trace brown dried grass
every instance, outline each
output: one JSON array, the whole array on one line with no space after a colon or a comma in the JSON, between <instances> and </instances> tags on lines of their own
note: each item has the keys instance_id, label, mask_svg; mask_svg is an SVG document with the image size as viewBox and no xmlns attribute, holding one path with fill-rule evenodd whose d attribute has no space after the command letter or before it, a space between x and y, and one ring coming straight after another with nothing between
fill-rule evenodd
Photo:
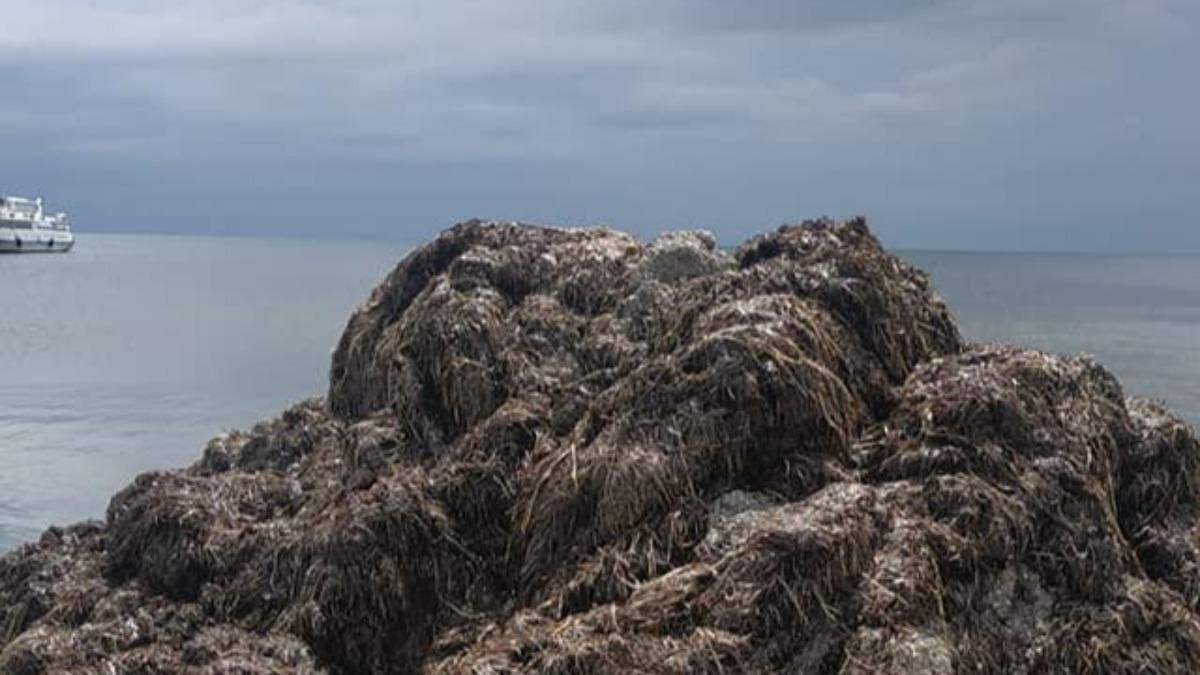
<instances>
[{"instance_id":1,"label":"brown dried grass","mask_svg":"<svg viewBox=\"0 0 1200 675\"><path fill-rule=\"evenodd\" d=\"M303 403L252 430L218 436L190 469L145 474L112 500L106 522L51 530L38 542L0 559L0 672L360 673L1179 672L1199 671L1200 445L1193 431L1156 404L1126 400L1114 378L1091 361L1006 348L962 345L953 320L923 274L884 252L861 219L789 225L724 255L702 234L675 235L647 244L613 230L541 228L473 221L457 226L406 258L353 315L333 358L328 398Z\"/></svg>"}]
</instances>

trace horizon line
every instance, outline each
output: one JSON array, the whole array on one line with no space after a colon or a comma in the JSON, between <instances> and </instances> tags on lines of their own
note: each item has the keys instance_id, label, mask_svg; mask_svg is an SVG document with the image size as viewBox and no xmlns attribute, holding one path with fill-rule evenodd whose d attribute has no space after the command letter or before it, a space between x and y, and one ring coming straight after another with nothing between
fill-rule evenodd
<instances>
[{"instance_id":1,"label":"horizon line","mask_svg":"<svg viewBox=\"0 0 1200 675\"><path fill-rule=\"evenodd\" d=\"M904 245L892 246L882 242L886 251L897 253L917 253L954 254L1079 256L1116 257L1147 257L1184 258L1200 256L1200 250L1188 250L1130 249L1124 250L1102 249L1062 249L1056 248L1032 249L992 247L964 248L959 246L939 247ZM103 229L86 231L82 233L85 238L91 235L218 238L280 240L327 242L332 240L347 241L344 237L324 236L318 233L286 234L255 232L247 233L209 232L124 231ZM383 233L355 234L355 240L361 242L398 243L413 247L430 240L438 234L421 237L420 243ZM732 250L737 244L729 245L719 241L719 247ZM81 232L73 231L78 239Z\"/></svg>"}]
</instances>

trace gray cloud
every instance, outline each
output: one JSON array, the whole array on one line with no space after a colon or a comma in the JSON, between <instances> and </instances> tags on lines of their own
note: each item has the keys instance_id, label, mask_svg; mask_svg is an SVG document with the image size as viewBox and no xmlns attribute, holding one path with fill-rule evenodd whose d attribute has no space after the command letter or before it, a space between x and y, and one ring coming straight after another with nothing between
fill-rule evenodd
<instances>
[{"instance_id":1,"label":"gray cloud","mask_svg":"<svg viewBox=\"0 0 1200 675\"><path fill-rule=\"evenodd\" d=\"M462 0L454 3L278 0L190 2L45 0L5 7L6 23L25 28L0 32L0 136L7 162L0 189L43 192L72 209L81 228L323 234L330 223L309 206L315 193L345 206L339 232L418 239L458 218L480 215L579 222L603 221L644 230L703 225L731 240L778 222L815 214L869 213L886 239L898 245L1002 248L1106 246L1200 249L1200 234L1186 222L1200 159L1200 139L1194 130L1200 95L1191 83L1200 8L1187 0L1090 0L782 2L697 0L572 2ZM221 195L222 214L212 214L208 195Z\"/></svg>"},{"instance_id":2,"label":"gray cloud","mask_svg":"<svg viewBox=\"0 0 1200 675\"><path fill-rule=\"evenodd\" d=\"M743 0L739 2L724 2L720 0L668 0L650 3L628 0L607 4L604 13L613 26L623 29L640 26L675 31L709 33L748 32L803 32L840 29L899 21L940 11L952 4L951 0L852 0L845 2L789 2L785 0Z\"/></svg>"}]
</instances>

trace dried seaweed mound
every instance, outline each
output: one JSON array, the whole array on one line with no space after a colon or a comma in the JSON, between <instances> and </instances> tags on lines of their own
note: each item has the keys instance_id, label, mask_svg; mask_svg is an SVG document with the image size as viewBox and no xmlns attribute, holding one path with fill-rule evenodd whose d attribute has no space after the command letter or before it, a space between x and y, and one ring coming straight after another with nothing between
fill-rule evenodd
<instances>
[{"instance_id":1,"label":"dried seaweed mound","mask_svg":"<svg viewBox=\"0 0 1200 675\"><path fill-rule=\"evenodd\" d=\"M455 226L402 261L353 315L333 356L328 397L302 403L250 431L217 436L188 469L145 474L112 499L105 521L58 529L0 560L0 673L189 673L1200 672L1200 440L1159 404L1125 398L1115 379L1091 360L962 343L953 319L921 273L886 253L860 220L789 225L725 253L703 232L673 233L648 243L607 229L558 229L474 221Z\"/></svg>"}]
</instances>

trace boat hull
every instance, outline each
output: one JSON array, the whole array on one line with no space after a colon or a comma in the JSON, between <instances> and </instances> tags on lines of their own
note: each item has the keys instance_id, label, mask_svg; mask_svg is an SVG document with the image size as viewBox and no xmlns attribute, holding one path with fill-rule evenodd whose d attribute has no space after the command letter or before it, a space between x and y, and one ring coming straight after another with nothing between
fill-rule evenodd
<instances>
[{"instance_id":1,"label":"boat hull","mask_svg":"<svg viewBox=\"0 0 1200 675\"><path fill-rule=\"evenodd\" d=\"M0 230L0 254L37 253L66 253L73 247L75 242L74 237L70 232L42 230L25 230L21 231L7 230Z\"/></svg>"}]
</instances>

